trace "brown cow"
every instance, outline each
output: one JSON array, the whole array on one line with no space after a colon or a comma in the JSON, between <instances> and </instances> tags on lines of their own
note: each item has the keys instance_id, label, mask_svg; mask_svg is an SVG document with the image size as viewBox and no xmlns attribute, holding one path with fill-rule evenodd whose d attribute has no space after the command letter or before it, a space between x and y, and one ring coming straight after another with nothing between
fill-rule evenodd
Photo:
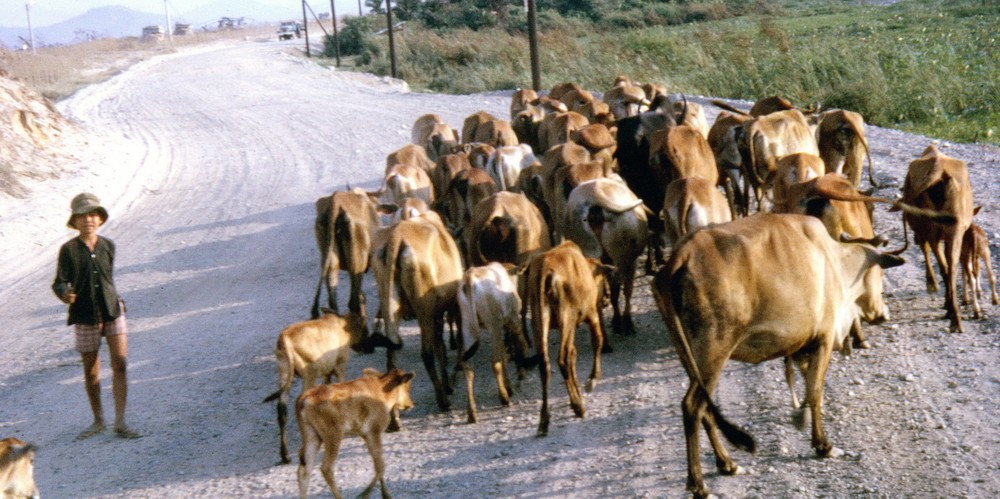
<instances>
[{"instance_id":1,"label":"brown cow","mask_svg":"<svg viewBox=\"0 0 1000 499\"><path fill-rule=\"evenodd\" d=\"M496 147L515 145L519 143L519 139L512 127L511 123L505 120L494 119L478 125L473 140L474 142L486 144Z\"/></svg>"},{"instance_id":2,"label":"brown cow","mask_svg":"<svg viewBox=\"0 0 1000 499\"><path fill-rule=\"evenodd\" d=\"M710 129L704 109L700 104L693 102L674 102L673 105L674 112L679 116L684 110L684 106L687 106L687 111L684 115L684 120L677 123L690 126L702 134L703 137L707 139Z\"/></svg>"},{"instance_id":3,"label":"brown cow","mask_svg":"<svg viewBox=\"0 0 1000 499\"><path fill-rule=\"evenodd\" d=\"M599 258L615 267L610 289L613 312L612 328L616 333L630 335L636 333L631 313L631 301L636 269L636 262L648 244L649 233L646 210L642 203L620 178L616 176L610 178L600 178L581 183L571 191L566 204L563 225L566 238L577 243L586 257ZM624 289L624 307L619 306L619 296ZM610 351L610 343L605 341L606 351Z\"/></svg>"},{"instance_id":4,"label":"brown cow","mask_svg":"<svg viewBox=\"0 0 1000 499\"><path fill-rule=\"evenodd\" d=\"M494 180L500 190L515 191L520 171L538 161L530 146L522 143L517 145L500 147L495 150L488 160L485 169Z\"/></svg>"},{"instance_id":5,"label":"brown cow","mask_svg":"<svg viewBox=\"0 0 1000 499\"><path fill-rule=\"evenodd\" d=\"M804 215L760 214L700 230L683 240L654 280L654 296L680 360L690 379L690 386L681 404L687 446L688 468L687 488L698 498L710 496L703 478L698 434L703 425L715 452L717 466L721 474L732 475L740 471L718 437L718 430L739 448L753 452L756 444L749 434L728 422L710 398L729 359L752 363L791 356L798 362L808 362L806 400L812 414L812 446L821 458L844 454L827 440L822 423L822 402L824 379L832 351L839 348L846 338L857 311L856 300L863 291L862 282L855 277L875 265L887 268L903 264L902 257L880 253L869 245L841 243L831 238L819 220Z\"/></svg>"},{"instance_id":6,"label":"brown cow","mask_svg":"<svg viewBox=\"0 0 1000 499\"><path fill-rule=\"evenodd\" d=\"M666 232L672 248L676 247L679 240L686 235L708 225L728 222L733 219L732 213L725 197L711 181L698 177L677 179L667 186L660 216L666 227Z\"/></svg>"},{"instance_id":7,"label":"brown cow","mask_svg":"<svg viewBox=\"0 0 1000 499\"><path fill-rule=\"evenodd\" d=\"M517 287L508 272L512 265L492 262L484 266L472 267L465 271L457 296L462 321L459 363L465 375L467 384L467 422L476 423L478 418L474 392L474 372L469 361L478 349L483 330L487 332L491 346L491 366L496 382L501 405L509 406L512 387L507 367L508 349L513 351L518 368L518 380L524 379L524 369L534 367L526 355L528 346L519 316L522 306Z\"/></svg>"},{"instance_id":8,"label":"brown cow","mask_svg":"<svg viewBox=\"0 0 1000 499\"><path fill-rule=\"evenodd\" d=\"M387 175L392 167L398 164L402 164L414 166L419 168L430 174L435 164L427 155L426 149L422 145L412 144L406 144L399 149L387 155L386 160L386 167L385 174Z\"/></svg>"},{"instance_id":9,"label":"brown cow","mask_svg":"<svg viewBox=\"0 0 1000 499\"><path fill-rule=\"evenodd\" d=\"M601 310L606 304L608 290L605 276L606 268L598 260L586 258L575 243L568 241L535 256L526 268L527 301L531 310L533 335L540 362L539 367L542 390L542 403L537 434L541 437L547 435L550 423L550 413L548 405L548 393L551 371L548 336L550 326L559 328L560 340L558 364L565 381L572 409L577 417L584 417L585 411L576 371L576 357L575 334L578 326L586 321L591 333L591 343L593 351L593 365L586 388L588 392L593 390L601 376L600 356L604 340L601 322Z\"/></svg>"},{"instance_id":10,"label":"brown cow","mask_svg":"<svg viewBox=\"0 0 1000 499\"><path fill-rule=\"evenodd\" d=\"M905 213L903 217L904 230L907 224L912 227L914 242L921 247L924 256L927 291L933 293L939 290L930 260L930 253L933 249L945 282L946 294L945 303L946 317L950 319L950 332L962 332L961 318L955 293L962 237L972 222L973 210L972 191L965 162L942 154L933 143L923 153L921 157L911 162L903 186L903 202L923 208L944 211L954 216L957 222L953 224L943 224Z\"/></svg>"},{"instance_id":11,"label":"brown cow","mask_svg":"<svg viewBox=\"0 0 1000 499\"><path fill-rule=\"evenodd\" d=\"M493 115L485 111L480 110L466 117L463 123L461 138L461 143L466 144L476 142L475 137L476 137L480 126L489 121L497 119Z\"/></svg>"},{"instance_id":12,"label":"brown cow","mask_svg":"<svg viewBox=\"0 0 1000 499\"><path fill-rule=\"evenodd\" d=\"M883 236L875 234L872 213L872 203L878 202L891 204L915 216L953 224L954 218L942 213L919 209L901 202L860 194L847 178L835 173L829 173L808 181L792 185L788 188L787 199L781 205L787 206L787 212L815 216L821 220L832 238L845 242L861 242L876 246L884 245L889 241ZM861 315L852 328L852 344L845 344L845 348L849 353L850 347L869 348L861 327L860 320L877 324L889 319L889 312L882 298L882 268L874 267L863 275L864 293L857 299Z\"/></svg>"},{"instance_id":13,"label":"brown cow","mask_svg":"<svg viewBox=\"0 0 1000 499\"><path fill-rule=\"evenodd\" d=\"M517 88L512 93L510 107L510 118L512 123L520 113L528 108L528 106L536 102L538 98L538 95L536 91L532 89Z\"/></svg>"},{"instance_id":14,"label":"brown cow","mask_svg":"<svg viewBox=\"0 0 1000 499\"><path fill-rule=\"evenodd\" d=\"M548 226L538 208L523 194L501 191L487 198L475 206L469 223L465 230L465 242L468 252L468 264L478 266L494 261L520 266L538 252L547 250L552 246Z\"/></svg>"},{"instance_id":15,"label":"brown cow","mask_svg":"<svg viewBox=\"0 0 1000 499\"><path fill-rule=\"evenodd\" d=\"M589 124L587 118L579 113L572 111L558 112L547 114L539 125L538 134L539 138L538 141L539 149L544 155L551 148L557 145L562 144L568 141L573 133Z\"/></svg>"},{"instance_id":16,"label":"brown cow","mask_svg":"<svg viewBox=\"0 0 1000 499\"><path fill-rule=\"evenodd\" d=\"M452 181L457 175L461 171L472 168L472 165L466 152L463 151L444 155L438 158L435 167L432 172L431 179L434 186L435 198L443 197Z\"/></svg>"},{"instance_id":17,"label":"brown cow","mask_svg":"<svg viewBox=\"0 0 1000 499\"><path fill-rule=\"evenodd\" d=\"M713 153L704 135L694 128L688 125L679 125L659 130L653 133L650 139L649 162L651 167L662 169L668 183L681 178L700 177L710 181L713 185L718 183L718 170Z\"/></svg>"},{"instance_id":18,"label":"brown cow","mask_svg":"<svg viewBox=\"0 0 1000 499\"><path fill-rule=\"evenodd\" d=\"M616 168L614 161L614 154L616 147L615 137L611 131L606 125L598 123L592 123L572 133L570 137L571 141L580 145L587 149L593 159L603 161L606 170L611 171Z\"/></svg>"},{"instance_id":19,"label":"brown cow","mask_svg":"<svg viewBox=\"0 0 1000 499\"><path fill-rule=\"evenodd\" d=\"M824 111L819 117L819 122L816 133L820 156L823 160L827 173L834 172L845 175L856 188L860 188L864 157L867 157L869 168L869 182L874 187L880 187L873 177L873 165L867 140L865 134L865 126L863 118L859 113L841 110Z\"/></svg>"},{"instance_id":20,"label":"brown cow","mask_svg":"<svg viewBox=\"0 0 1000 499\"><path fill-rule=\"evenodd\" d=\"M428 113L417 118L414 123L411 133L411 143L421 146L424 146L429 138L432 130L437 125L445 123L439 114Z\"/></svg>"},{"instance_id":21,"label":"brown cow","mask_svg":"<svg viewBox=\"0 0 1000 499\"><path fill-rule=\"evenodd\" d=\"M351 350L362 351L365 325L364 316L352 312L343 317L326 308L320 318L291 324L282 330L276 342L275 354L278 371L278 390L264 399L265 403L277 399L277 418L280 436L280 455L282 464L289 462L286 440L285 425L287 418L287 399L295 377L301 377L303 392L315 385L317 380L324 377L328 384L334 375L338 381L343 381Z\"/></svg>"},{"instance_id":22,"label":"brown cow","mask_svg":"<svg viewBox=\"0 0 1000 499\"><path fill-rule=\"evenodd\" d=\"M734 216L740 215L745 216L749 213L749 204L738 187L743 173L743 158L739 146L739 139L738 134L742 134L742 127L743 123L752 119L749 115L720 111L709 131L707 139L714 155L719 173L719 184L723 187L731 210Z\"/></svg>"},{"instance_id":23,"label":"brown cow","mask_svg":"<svg viewBox=\"0 0 1000 499\"><path fill-rule=\"evenodd\" d=\"M788 198L788 190L790 186L811 180L820 176L824 175L824 163L820 157L807 153L794 153L777 158L776 169L771 187L773 204L771 211L779 213L793 212L787 204L791 201ZM830 234L838 238L839 234Z\"/></svg>"},{"instance_id":24,"label":"brown cow","mask_svg":"<svg viewBox=\"0 0 1000 499\"><path fill-rule=\"evenodd\" d=\"M441 198L432 207L441 212L447 213L447 219L451 227L459 229L467 225L474 207L481 201L492 195L500 190L491 176L485 170L477 168L469 168L458 172Z\"/></svg>"},{"instance_id":25,"label":"brown cow","mask_svg":"<svg viewBox=\"0 0 1000 499\"><path fill-rule=\"evenodd\" d=\"M382 434L389 427L393 413L411 408L413 403L409 394L414 373L395 369L383 375L374 370L366 369L362 377L349 382L321 385L304 392L297 402L296 413L302 437L297 474L300 498L305 499L308 495L310 476L321 444L326 452L320 469L334 497L341 498L334 476L334 466L344 437L354 435L362 437L373 461L375 475L360 497L367 497L378 483L383 498L391 497L386 486L384 475L385 468L382 447Z\"/></svg>"},{"instance_id":26,"label":"brown cow","mask_svg":"<svg viewBox=\"0 0 1000 499\"><path fill-rule=\"evenodd\" d=\"M387 170L384 180L384 190L385 194L391 202L400 205L406 197L416 197L421 199L429 205L433 203L435 198L434 187L428 172L418 167L405 164L396 164Z\"/></svg>"},{"instance_id":27,"label":"brown cow","mask_svg":"<svg viewBox=\"0 0 1000 499\"><path fill-rule=\"evenodd\" d=\"M401 319L417 318L421 334L421 357L434 387L438 406L442 411L449 408L448 396L452 391L448 378L443 338L444 314L456 317L458 312L456 294L462 275L461 257L455 241L440 220L428 213L379 230L375 236L372 252L372 267L377 283L380 300L381 321L376 323L374 338L377 343L387 346L387 364L389 369L396 367L396 354L402 347L402 340L399 335L399 323ZM441 376L435 370L435 361L439 364Z\"/></svg>"},{"instance_id":28,"label":"brown cow","mask_svg":"<svg viewBox=\"0 0 1000 499\"><path fill-rule=\"evenodd\" d=\"M369 254L372 235L379 226L378 206L375 202L374 196L358 188L347 191L341 191L315 201L317 213L314 227L315 237L321 257L321 271L310 316L315 319L320 316L319 303L322 287L326 285L328 307L335 311L339 310L336 300L339 270L348 271L350 283L350 296L347 309L359 314L366 319L365 296L361 289L362 279L369 267Z\"/></svg>"},{"instance_id":29,"label":"brown cow","mask_svg":"<svg viewBox=\"0 0 1000 499\"><path fill-rule=\"evenodd\" d=\"M972 296L972 302L975 318L979 320L982 316L979 300L981 296L980 269L980 259L985 269L990 286L992 305L998 305L998 296L995 277L993 271L988 239L984 231L976 223L971 223L963 236L960 258L963 274L963 304L968 304L970 291ZM978 208L974 211L978 212Z\"/></svg>"},{"instance_id":30,"label":"brown cow","mask_svg":"<svg viewBox=\"0 0 1000 499\"><path fill-rule=\"evenodd\" d=\"M9 437L0 440L0 497L7 499L25 498L38 499L40 495L33 477L35 453L35 446L13 437Z\"/></svg>"},{"instance_id":31,"label":"brown cow","mask_svg":"<svg viewBox=\"0 0 1000 499\"><path fill-rule=\"evenodd\" d=\"M608 104L610 111L616 120L637 115L649 107L650 102L642 88L642 87L627 81L617 83L602 96L603 101Z\"/></svg>"},{"instance_id":32,"label":"brown cow","mask_svg":"<svg viewBox=\"0 0 1000 499\"><path fill-rule=\"evenodd\" d=\"M743 147L747 152L749 160L744 162L745 179L744 190L744 197L749 199L749 190L752 189L758 204L758 209L763 210L762 201L776 172L778 158L790 154L801 152L819 156L819 150L815 139L804 116L799 110L780 111L758 117L744 123L742 134Z\"/></svg>"}]
</instances>

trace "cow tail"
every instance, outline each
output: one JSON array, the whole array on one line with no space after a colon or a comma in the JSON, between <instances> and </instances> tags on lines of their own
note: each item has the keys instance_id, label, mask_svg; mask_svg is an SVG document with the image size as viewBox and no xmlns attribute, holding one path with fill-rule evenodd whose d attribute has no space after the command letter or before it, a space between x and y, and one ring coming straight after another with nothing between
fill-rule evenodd
<instances>
[{"instance_id":1,"label":"cow tail","mask_svg":"<svg viewBox=\"0 0 1000 499\"><path fill-rule=\"evenodd\" d=\"M668 272L659 272L654 279L654 290L666 290L669 296L661 296L659 292L654 293L661 311L675 332L674 336L682 350L677 354L681 355L698 393L707 402L708 408L718 428L733 445L740 449L751 453L755 453L756 445L754 439L750 434L741 428L731 423L722 415L721 411L714 403L697 366L687 334L679 317L677 311L681 306L679 297L672 296L670 282Z\"/></svg>"},{"instance_id":2,"label":"cow tail","mask_svg":"<svg viewBox=\"0 0 1000 499\"><path fill-rule=\"evenodd\" d=\"M882 186L876 182L874 178L874 174L873 170L874 166L870 152L868 142L861 130L856 130L855 132L858 139L864 148L868 163L869 181L872 187L879 188Z\"/></svg>"},{"instance_id":3,"label":"cow tail","mask_svg":"<svg viewBox=\"0 0 1000 499\"><path fill-rule=\"evenodd\" d=\"M896 250L885 252L889 254L898 256L907 250L909 241L908 232L908 226L905 214L902 218L903 232L904 245L900 248Z\"/></svg>"},{"instance_id":4,"label":"cow tail","mask_svg":"<svg viewBox=\"0 0 1000 499\"><path fill-rule=\"evenodd\" d=\"M749 163L748 168L757 186L762 189L764 188L765 179L760 177L757 165L758 161L756 153L756 148L755 144L756 138L760 135L755 126L751 128L751 132L748 138L748 144L750 160Z\"/></svg>"},{"instance_id":5,"label":"cow tail","mask_svg":"<svg viewBox=\"0 0 1000 499\"><path fill-rule=\"evenodd\" d=\"M284 336L279 336L275 351L276 356L279 380L279 389L264 399L261 403L271 402L278 398L283 392L288 393L291 389L294 378L294 373L290 357L291 353L289 346L286 344Z\"/></svg>"}]
</instances>

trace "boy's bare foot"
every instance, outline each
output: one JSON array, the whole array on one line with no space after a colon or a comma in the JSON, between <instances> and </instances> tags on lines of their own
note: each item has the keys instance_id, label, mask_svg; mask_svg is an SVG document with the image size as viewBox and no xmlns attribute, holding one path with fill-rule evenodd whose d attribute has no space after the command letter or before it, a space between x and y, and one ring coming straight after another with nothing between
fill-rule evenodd
<instances>
[{"instance_id":1,"label":"boy's bare foot","mask_svg":"<svg viewBox=\"0 0 1000 499\"><path fill-rule=\"evenodd\" d=\"M80 433L76 438L78 440L83 440L91 437L101 433L107 428L103 423L99 423L95 422L85 430Z\"/></svg>"},{"instance_id":2,"label":"boy's bare foot","mask_svg":"<svg viewBox=\"0 0 1000 499\"><path fill-rule=\"evenodd\" d=\"M114 430L115 434L120 438L127 439L137 439L142 437L141 434L131 429L126 426L116 426Z\"/></svg>"}]
</instances>

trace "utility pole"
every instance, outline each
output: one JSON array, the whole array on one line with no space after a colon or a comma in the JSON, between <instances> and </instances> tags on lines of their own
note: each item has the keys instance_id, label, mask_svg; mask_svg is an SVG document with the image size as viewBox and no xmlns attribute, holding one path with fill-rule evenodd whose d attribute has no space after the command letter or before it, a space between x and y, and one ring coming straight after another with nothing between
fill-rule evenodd
<instances>
[{"instance_id":1,"label":"utility pole","mask_svg":"<svg viewBox=\"0 0 1000 499\"><path fill-rule=\"evenodd\" d=\"M358 8L359 12L358 17L362 16L362 5L361 0L358 0Z\"/></svg>"},{"instance_id":2,"label":"utility pole","mask_svg":"<svg viewBox=\"0 0 1000 499\"><path fill-rule=\"evenodd\" d=\"M308 19L306 11L306 0L302 0L301 5L302 3L303 29L305 41L305 49L307 57L311 57L311 53L309 41Z\"/></svg>"},{"instance_id":3,"label":"utility pole","mask_svg":"<svg viewBox=\"0 0 1000 499\"><path fill-rule=\"evenodd\" d=\"M397 74L396 57L394 40L393 25L391 9L391 0L385 0L386 6L388 29L388 36L391 64L391 75L393 78L397 78Z\"/></svg>"},{"instance_id":4,"label":"utility pole","mask_svg":"<svg viewBox=\"0 0 1000 499\"><path fill-rule=\"evenodd\" d=\"M36 55L36 45L32 27L31 23L30 10L31 5L35 2L29 0L25 5L26 11L29 34L29 38L32 52L33 55Z\"/></svg>"},{"instance_id":5,"label":"utility pole","mask_svg":"<svg viewBox=\"0 0 1000 499\"><path fill-rule=\"evenodd\" d=\"M541 87L540 67L538 50L537 17L535 0L527 0L527 9L529 36L529 46L532 77L532 85L535 92L540 91Z\"/></svg>"},{"instance_id":6,"label":"utility pole","mask_svg":"<svg viewBox=\"0 0 1000 499\"><path fill-rule=\"evenodd\" d=\"M170 15L167 0L164 0L164 6L166 27L167 37L172 48L173 46L173 42L172 33L173 29L171 23Z\"/></svg>"},{"instance_id":7,"label":"utility pole","mask_svg":"<svg viewBox=\"0 0 1000 499\"><path fill-rule=\"evenodd\" d=\"M333 31L333 42L335 50L336 62L336 67L340 67L341 63L340 58L340 49L338 33L337 18L335 4L334 0L330 0L331 12Z\"/></svg>"}]
</instances>

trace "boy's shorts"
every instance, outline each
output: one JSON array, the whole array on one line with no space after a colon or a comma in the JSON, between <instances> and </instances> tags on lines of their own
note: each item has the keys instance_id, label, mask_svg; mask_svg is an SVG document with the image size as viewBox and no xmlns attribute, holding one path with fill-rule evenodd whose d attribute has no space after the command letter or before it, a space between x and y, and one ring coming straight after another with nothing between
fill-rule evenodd
<instances>
[{"instance_id":1,"label":"boy's shorts","mask_svg":"<svg viewBox=\"0 0 1000 499\"><path fill-rule=\"evenodd\" d=\"M100 345L102 336L106 336L127 335L127 328L124 311L119 317L110 322L104 322L92 325L86 324L74 324L76 342L75 349L81 353L85 353L98 352Z\"/></svg>"}]
</instances>

